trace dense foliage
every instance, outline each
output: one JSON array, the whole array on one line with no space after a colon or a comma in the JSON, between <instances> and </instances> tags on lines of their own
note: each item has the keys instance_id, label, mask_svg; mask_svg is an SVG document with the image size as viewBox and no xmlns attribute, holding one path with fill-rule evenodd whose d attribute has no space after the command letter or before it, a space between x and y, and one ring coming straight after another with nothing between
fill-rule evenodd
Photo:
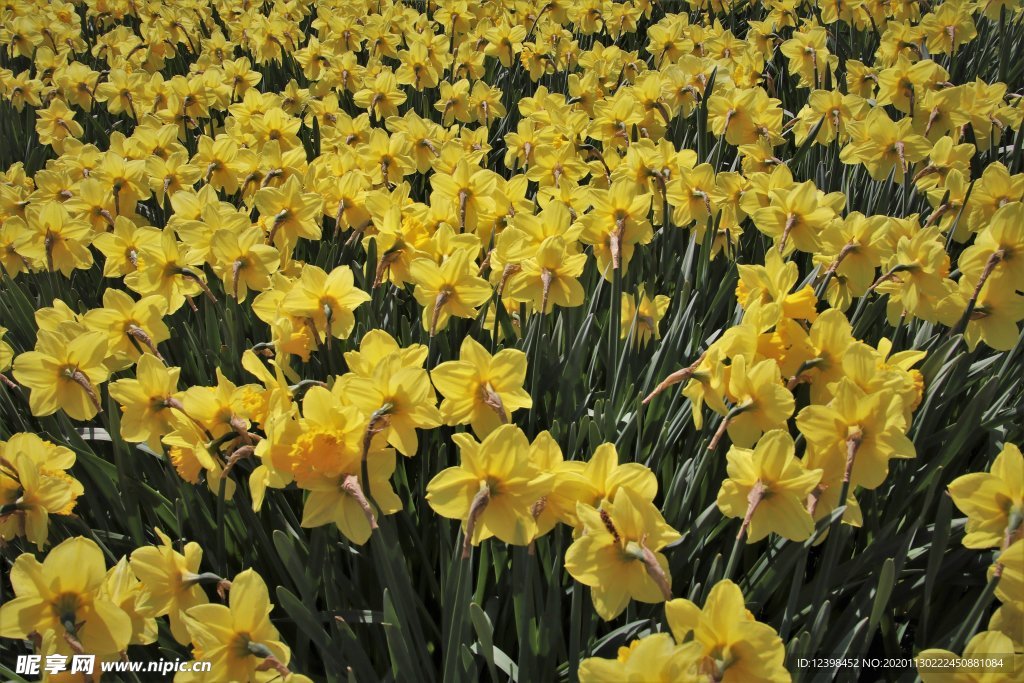
<instances>
[{"instance_id":1,"label":"dense foliage","mask_svg":"<svg viewBox=\"0 0 1024 683\"><path fill-rule=\"evenodd\" d=\"M0 537L4 571L0 617L0 674L14 679L14 656L92 654L103 660L210 659L211 674L177 674L176 680L788 681L836 677L954 679L930 667L861 671L836 664L841 657L1002 656L1006 666L955 680L1013 680L1024 668L1024 411L1024 62L1021 0L670 1L511 1L0 0Z\"/></svg>"}]
</instances>

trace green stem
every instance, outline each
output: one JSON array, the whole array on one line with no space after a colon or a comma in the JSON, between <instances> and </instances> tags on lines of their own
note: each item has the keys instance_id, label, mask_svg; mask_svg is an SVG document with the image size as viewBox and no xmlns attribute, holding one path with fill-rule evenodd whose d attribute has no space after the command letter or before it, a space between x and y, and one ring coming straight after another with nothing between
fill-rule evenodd
<instances>
[{"instance_id":1,"label":"green stem","mask_svg":"<svg viewBox=\"0 0 1024 683\"><path fill-rule=\"evenodd\" d=\"M217 559L220 565L220 573L223 577L228 575L228 565L226 553L226 526L225 522L226 492L227 477L221 477L219 487L216 505L217 531Z\"/></svg>"},{"instance_id":2,"label":"green stem","mask_svg":"<svg viewBox=\"0 0 1024 683\"><path fill-rule=\"evenodd\" d=\"M842 486L838 505L843 509L842 513L836 516L829 528L829 535L822 564L818 569L816 577L815 598L815 603L819 610L827 597L830 579L839 554L840 543L837 539L842 520L845 515L846 502L848 498L850 484L847 480Z\"/></svg>"},{"instance_id":3,"label":"green stem","mask_svg":"<svg viewBox=\"0 0 1024 683\"><path fill-rule=\"evenodd\" d=\"M741 554L745 540L746 534L738 534L734 542L722 580L731 580Z\"/></svg>"},{"instance_id":4,"label":"green stem","mask_svg":"<svg viewBox=\"0 0 1024 683\"><path fill-rule=\"evenodd\" d=\"M118 489L123 500L128 519L129 530L136 545L143 545L145 541L144 525L138 500L136 484L139 480L134 461L129 457L125 457L124 443L121 438L119 420L120 410L108 396L106 410L99 414L101 420L111 439L118 481Z\"/></svg>"},{"instance_id":5,"label":"green stem","mask_svg":"<svg viewBox=\"0 0 1024 683\"><path fill-rule=\"evenodd\" d=\"M996 572L990 579L982 592L977 599L952 640L950 646L953 652L961 653L969 640L975 634L984 610L990 605L1001 577Z\"/></svg>"},{"instance_id":6,"label":"green stem","mask_svg":"<svg viewBox=\"0 0 1024 683\"><path fill-rule=\"evenodd\" d=\"M809 547L805 544L801 550L798 564L793 570L793 575L781 626L779 632L780 636L785 643L788 639L797 605L799 597L809 552Z\"/></svg>"},{"instance_id":7,"label":"green stem","mask_svg":"<svg viewBox=\"0 0 1024 683\"><path fill-rule=\"evenodd\" d=\"M582 658L581 643L583 586L574 580L571 592L571 602L569 644L569 679L570 683L578 682L578 669Z\"/></svg>"},{"instance_id":8,"label":"green stem","mask_svg":"<svg viewBox=\"0 0 1024 683\"><path fill-rule=\"evenodd\" d=\"M465 601L461 600L467 568L471 563L472 559L462 560L461 542L453 549L452 562L455 566L455 578L456 584L448 619L442 680L446 683L452 683L463 680L463 672L458 666L461 641L465 612ZM449 581L453 580L449 574Z\"/></svg>"}]
</instances>

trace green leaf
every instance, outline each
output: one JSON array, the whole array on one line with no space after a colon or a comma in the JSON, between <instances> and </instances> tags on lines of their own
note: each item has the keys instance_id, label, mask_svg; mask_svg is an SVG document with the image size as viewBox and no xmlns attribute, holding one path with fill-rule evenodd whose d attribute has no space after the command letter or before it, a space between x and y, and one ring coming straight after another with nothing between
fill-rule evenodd
<instances>
[{"instance_id":1,"label":"green leaf","mask_svg":"<svg viewBox=\"0 0 1024 683\"><path fill-rule=\"evenodd\" d=\"M474 601L469 608L469 615L478 639L474 652L482 655L487 665L492 681L498 681L493 640L493 626L483 609Z\"/></svg>"},{"instance_id":2,"label":"green leaf","mask_svg":"<svg viewBox=\"0 0 1024 683\"><path fill-rule=\"evenodd\" d=\"M888 605L895 582L895 566L892 558L887 558L883 564L880 573L866 633L865 642L869 641L882 616Z\"/></svg>"},{"instance_id":3,"label":"green leaf","mask_svg":"<svg viewBox=\"0 0 1024 683\"><path fill-rule=\"evenodd\" d=\"M398 681L411 677L415 678L418 667L410 653L408 644L405 639L401 623L391 601L390 592L385 588L383 598L383 605L384 627L388 642L393 673Z\"/></svg>"}]
</instances>

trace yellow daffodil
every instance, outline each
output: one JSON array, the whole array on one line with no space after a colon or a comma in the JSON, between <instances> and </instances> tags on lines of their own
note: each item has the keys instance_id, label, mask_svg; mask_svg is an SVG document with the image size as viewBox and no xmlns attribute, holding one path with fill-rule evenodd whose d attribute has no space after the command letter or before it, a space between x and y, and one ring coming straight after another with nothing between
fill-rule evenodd
<instances>
[{"instance_id":1,"label":"yellow daffodil","mask_svg":"<svg viewBox=\"0 0 1024 683\"><path fill-rule=\"evenodd\" d=\"M999 579L995 592L996 597L1005 603L1020 603L1020 597L1024 594L1024 539L1014 541L997 556L996 562L989 567L987 579L992 580L998 573Z\"/></svg>"},{"instance_id":2,"label":"yellow daffodil","mask_svg":"<svg viewBox=\"0 0 1024 683\"><path fill-rule=\"evenodd\" d=\"M321 202L316 194L304 191L297 178L291 177L280 188L264 187L257 192L255 202L268 232L267 242L283 249L296 244L298 238L319 239L322 231L319 221L321 213Z\"/></svg>"},{"instance_id":3,"label":"yellow daffodil","mask_svg":"<svg viewBox=\"0 0 1024 683\"><path fill-rule=\"evenodd\" d=\"M270 621L269 615L273 608L265 582L255 571L248 569L235 576L231 583L228 605L204 604L188 608L184 620L196 659L209 662L231 680L243 681L256 680L257 672L273 670L278 675L287 676L291 650L280 640L280 634Z\"/></svg>"},{"instance_id":4,"label":"yellow daffodil","mask_svg":"<svg viewBox=\"0 0 1024 683\"><path fill-rule=\"evenodd\" d=\"M8 331L6 327L0 326L0 372L6 372L11 368L15 354L12 347L4 337Z\"/></svg>"},{"instance_id":5,"label":"yellow daffodil","mask_svg":"<svg viewBox=\"0 0 1024 683\"><path fill-rule=\"evenodd\" d=\"M13 245L19 254L33 262L40 268L52 272L59 272L68 278L74 269L90 268L94 260L88 248L91 231L88 223L73 218L62 204L50 202L40 207L29 206L24 223L19 217L13 219L15 226L22 225Z\"/></svg>"},{"instance_id":6,"label":"yellow daffodil","mask_svg":"<svg viewBox=\"0 0 1024 683\"><path fill-rule=\"evenodd\" d=\"M6 540L22 536L41 550L48 540L48 515L72 515L77 500L84 491L83 485L66 471L74 465L76 458L71 450L48 442L31 433L17 433L5 442L0 442L0 504L8 510L0 515L0 537Z\"/></svg>"},{"instance_id":7,"label":"yellow daffodil","mask_svg":"<svg viewBox=\"0 0 1024 683\"><path fill-rule=\"evenodd\" d=\"M35 125L41 143L50 145L59 153L63 151L64 147L63 143L66 138L80 138L84 133L83 126L74 120L74 114L63 100L57 98L51 101L50 106L37 112L38 120Z\"/></svg>"},{"instance_id":8,"label":"yellow daffodil","mask_svg":"<svg viewBox=\"0 0 1024 683\"><path fill-rule=\"evenodd\" d=\"M449 424L470 424L479 436L486 436L499 426L508 423L512 414L519 409L532 407L532 400L523 387L527 366L525 353L514 349L503 349L492 356L477 342L467 335L462 342L459 360L439 364L431 374L432 381L444 398L440 407L442 418Z\"/></svg>"},{"instance_id":9,"label":"yellow daffodil","mask_svg":"<svg viewBox=\"0 0 1024 683\"><path fill-rule=\"evenodd\" d=\"M536 536L536 523L531 508L549 486L549 477L538 470L530 456L530 444L521 430L513 425L503 425L492 431L481 443L464 433L454 435L453 440L460 449L461 465L444 470L433 478L427 486L427 499L432 509L442 517L461 520L463 533L463 558L469 557L469 548L493 536L506 543L525 546Z\"/></svg>"},{"instance_id":10,"label":"yellow daffodil","mask_svg":"<svg viewBox=\"0 0 1024 683\"><path fill-rule=\"evenodd\" d=\"M657 492L658 483L654 473L643 464L632 462L619 463L619 455L613 443L605 443L597 447L588 462L564 461L557 469L557 474L549 500L558 512L562 521L579 529L581 523L577 515L577 503L583 503L591 507L598 508L613 499L620 488L629 488L638 499L652 503Z\"/></svg>"},{"instance_id":11,"label":"yellow daffodil","mask_svg":"<svg viewBox=\"0 0 1024 683\"><path fill-rule=\"evenodd\" d=\"M476 309L491 297L492 291L487 281L477 276L466 251L458 250L439 266L431 259L417 259L411 263L409 269L412 279L416 284L414 295L423 308L422 319L423 328L432 336L445 327L451 316L469 318L475 317Z\"/></svg>"},{"instance_id":12,"label":"yellow daffodil","mask_svg":"<svg viewBox=\"0 0 1024 683\"><path fill-rule=\"evenodd\" d=\"M125 285L142 296L159 295L167 301L167 313L172 314L182 307L187 299L208 290L199 266L202 261L202 256L177 240L172 230L164 228L159 242L143 253L141 260L141 266L125 277Z\"/></svg>"},{"instance_id":13,"label":"yellow daffodil","mask_svg":"<svg viewBox=\"0 0 1024 683\"><path fill-rule=\"evenodd\" d=\"M129 615L107 598L101 596L106 570L102 552L96 543L86 538L77 537L68 539L51 549L42 563L27 553L18 556L11 568L10 575L16 597L0 606L0 637L25 639L31 634L43 634L51 630L58 634L55 641L56 652L67 657L74 653L88 653L100 656L117 655L125 650L132 636L132 624Z\"/></svg>"},{"instance_id":14,"label":"yellow daffodil","mask_svg":"<svg viewBox=\"0 0 1024 683\"><path fill-rule=\"evenodd\" d=\"M666 620L677 643L696 643L699 647L692 653L693 659L687 671L696 680L716 680L725 683L741 683L745 681L757 681L784 683L791 679L784 666L785 650L782 641L772 627L757 621L745 607L743 594L736 584L726 578L712 587L702 608L687 599L671 600L665 604Z\"/></svg>"},{"instance_id":15,"label":"yellow daffodil","mask_svg":"<svg viewBox=\"0 0 1024 683\"><path fill-rule=\"evenodd\" d=\"M806 181L789 190L777 190L773 192L770 205L755 212L752 217L759 230L774 239L780 254L789 254L793 249L814 254L820 247L820 234L835 217L835 213L827 204L823 205L818 198L818 190L811 181Z\"/></svg>"},{"instance_id":16,"label":"yellow daffodil","mask_svg":"<svg viewBox=\"0 0 1024 683\"><path fill-rule=\"evenodd\" d=\"M156 619L142 615L138 610L143 590L141 582L137 579L131 568L128 558L123 556L107 573L103 584L98 594L122 609L131 621L131 634L130 645L147 645L155 642L158 636L158 628Z\"/></svg>"},{"instance_id":17,"label":"yellow daffodil","mask_svg":"<svg viewBox=\"0 0 1024 683\"><path fill-rule=\"evenodd\" d=\"M968 276L962 277L958 285L958 296L951 297L956 302L957 308L963 308L967 318L965 337L969 348L973 350L981 340L996 351L1009 351L1016 345L1020 332L1018 324L1024 317L1024 297L1014 291L1006 276L1000 275L976 281ZM961 301L974 303L968 315L965 303L961 305Z\"/></svg>"},{"instance_id":18,"label":"yellow daffodil","mask_svg":"<svg viewBox=\"0 0 1024 683\"><path fill-rule=\"evenodd\" d=\"M114 220L113 231L103 232L95 237L93 244L105 257L103 273L104 277L119 277L137 270L144 259L143 255L159 248L162 239L160 231L150 226L139 226L127 218L119 216Z\"/></svg>"},{"instance_id":19,"label":"yellow daffodil","mask_svg":"<svg viewBox=\"0 0 1024 683\"><path fill-rule=\"evenodd\" d=\"M676 642L671 635L664 633L655 633L639 639L630 644L619 648L618 656L614 659L591 657L580 662L579 677L580 683L611 683L615 681L643 681L647 683L676 683L690 680L689 673L693 663L694 647L677 647Z\"/></svg>"},{"instance_id":20,"label":"yellow daffodil","mask_svg":"<svg viewBox=\"0 0 1024 683\"><path fill-rule=\"evenodd\" d=\"M718 495L717 504L724 515L743 519L739 534L746 535L747 543L755 543L771 533L776 533L790 540L803 541L810 537L814 527L812 519L805 506L805 501L823 475L820 470L808 470L795 458L793 438L786 431L774 430L762 436L753 450L732 446L727 454L728 466L728 477L723 483Z\"/></svg>"},{"instance_id":21,"label":"yellow daffodil","mask_svg":"<svg viewBox=\"0 0 1024 683\"><path fill-rule=\"evenodd\" d=\"M374 329L366 333L361 339L358 351L349 351L344 354L345 360L352 372L363 377L372 377L378 364L394 354L400 358L402 367L415 368L421 368L427 356L427 347L421 344L416 344L406 347L401 347L398 343L387 331L380 329Z\"/></svg>"},{"instance_id":22,"label":"yellow daffodil","mask_svg":"<svg viewBox=\"0 0 1024 683\"><path fill-rule=\"evenodd\" d=\"M886 271L873 285L878 292L889 295L888 311L889 319L894 324L901 315L911 315L929 321L945 321L952 324L963 309L951 303L950 295L954 292L955 284L947 278L950 267L949 257L945 250L945 242L937 227L922 229L911 237L905 236L900 238L894 254L885 265Z\"/></svg>"},{"instance_id":23,"label":"yellow daffodil","mask_svg":"<svg viewBox=\"0 0 1024 683\"><path fill-rule=\"evenodd\" d=\"M237 300L244 301L249 290L258 292L266 290L270 285L270 275L276 271L280 265L280 253L273 247L262 243L263 234L253 227L239 234L226 230L216 231L211 240L212 267L223 283L225 290Z\"/></svg>"},{"instance_id":24,"label":"yellow daffodil","mask_svg":"<svg viewBox=\"0 0 1024 683\"><path fill-rule=\"evenodd\" d=\"M827 406L815 405L806 407L797 418L798 427L807 439L809 448L845 462L845 479L850 485L873 489L880 485L888 473L888 460L892 458L910 458L915 456L914 446L905 435L906 428L901 400L894 392L885 390L868 393L844 377L836 387L832 401Z\"/></svg>"},{"instance_id":25,"label":"yellow daffodil","mask_svg":"<svg viewBox=\"0 0 1024 683\"><path fill-rule=\"evenodd\" d=\"M372 446L371 439L374 434L370 416L362 416L354 406L343 404L335 394L323 387L314 386L307 391L302 402L302 417L298 421L285 418L278 434L276 426L268 455L270 465L275 470L288 473L301 488L311 491L304 504L302 526L314 527L333 522L353 543L364 544L376 526L376 514L392 514L401 508L401 502L394 493L389 480L397 464L393 449L379 449ZM367 462L368 483L362 476L362 464L364 457ZM376 510L367 496L367 486L376 506Z\"/></svg>"},{"instance_id":26,"label":"yellow daffodil","mask_svg":"<svg viewBox=\"0 0 1024 683\"><path fill-rule=\"evenodd\" d=\"M755 301L764 304L781 304L781 315L788 318L800 319L813 322L817 316L816 306L817 302L813 289L809 286L791 292L799 279L799 267L792 261L785 262L776 250L771 250L765 254L764 265L756 264L736 264L739 275L736 291L736 297L741 306L748 309Z\"/></svg>"},{"instance_id":27,"label":"yellow daffodil","mask_svg":"<svg viewBox=\"0 0 1024 683\"><path fill-rule=\"evenodd\" d=\"M127 441L146 444L157 453L161 450L160 439L173 430L172 409L183 410L178 389L180 368L168 368L156 357L147 353L139 358L134 379L128 378L112 382L109 387L110 396L120 404L122 412L120 423L121 436Z\"/></svg>"},{"instance_id":28,"label":"yellow daffodil","mask_svg":"<svg viewBox=\"0 0 1024 683\"><path fill-rule=\"evenodd\" d=\"M328 273L316 266L308 265L302 269L299 280L283 299L282 306L283 312L305 321L313 334L316 342L330 348L332 338L347 338L355 325L354 310L360 305L370 300L370 295L356 287L352 270L347 266L339 266Z\"/></svg>"},{"instance_id":29,"label":"yellow daffodil","mask_svg":"<svg viewBox=\"0 0 1024 683\"><path fill-rule=\"evenodd\" d=\"M577 506L577 515L584 529L583 535L566 550L565 569L579 582L590 587L595 610L605 620L612 620L624 610L631 599L651 604L671 599L671 578L666 557L659 551L680 538L680 534L670 527L655 506L623 487L618 490L613 500L602 504L600 510L580 502Z\"/></svg>"},{"instance_id":30,"label":"yellow daffodil","mask_svg":"<svg viewBox=\"0 0 1024 683\"><path fill-rule=\"evenodd\" d=\"M168 615L172 634L177 642L184 644L189 643L189 635L186 629L185 612L194 606L208 603L208 598L200 583L204 579L199 573L203 549L195 542L186 543L181 554L175 550L169 537L159 530L154 530L161 544L136 549L130 556L130 564L133 572L142 584L142 591L137 604L138 613L146 617L156 617Z\"/></svg>"},{"instance_id":31,"label":"yellow daffodil","mask_svg":"<svg viewBox=\"0 0 1024 683\"><path fill-rule=\"evenodd\" d=\"M144 297L136 302L125 292L108 288L103 294L103 307L89 310L84 317L85 325L91 330L104 333L107 338L106 364L113 370L120 370L134 362L144 353L148 352L159 357L158 345L170 338L170 332L163 320L166 310L166 303L156 296Z\"/></svg>"},{"instance_id":32,"label":"yellow daffodil","mask_svg":"<svg viewBox=\"0 0 1024 683\"><path fill-rule=\"evenodd\" d=\"M782 112L779 106L779 100L769 97L766 91L759 87L750 88L722 88L708 98L708 109L709 123L713 133L733 146L754 143L760 135L769 133L771 129L781 129Z\"/></svg>"},{"instance_id":33,"label":"yellow daffodil","mask_svg":"<svg viewBox=\"0 0 1024 683\"><path fill-rule=\"evenodd\" d=\"M377 514L390 515L402 509L402 501L395 493L389 481L396 468L396 457L393 449L376 449L366 453L368 482L362 478L360 452L351 449L346 452L346 459L332 461L329 470L312 473L305 471L296 471L297 482L310 492L303 507L302 526L310 528L332 523L353 543L364 544L377 526L376 518ZM306 449L295 453L295 457L310 457L310 447L330 448L335 445L332 434L317 431L313 426L296 447ZM303 401L304 417L308 425L316 421L323 426L325 418L322 411L336 409L337 404L330 404L315 394ZM355 423L358 431L365 432L362 421ZM372 498L372 504L367 497L367 490ZM297 467L309 467L307 462ZM320 457L331 455L324 452Z\"/></svg>"},{"instance_id":34,"label":"yellow daffodil","mask_svg":"<svg viewBox=\"0 0 1024 683\"><path fill-rule=\"evenodd\" d=\"M32 414L39 416L51 415L61 408L75 420L88 420L103 410L98 386L108 378L109 372L104 363L107 351L106 334L90 331L79 333L71 322L56 331L39 330L35 350L18 355L14 362L14 378L31 390L29 398Z\"/></svg>"},{"instance_id":35,"label":"yellow daffodil","mask_svg":"<svg viewBox=\"0 0 1024 683\"><path fill-rule=\"evenodd\" d=\"M956 506L967 515L967 532L962 542L967 548L979 549L995 547L1005 548L1021 536L1024 529L1024 459L1019 448L1015 444L1007 443L993 462L989 473L979 472L962 475L951 483L948 490Z\"/></svg>"},{"instance_id":36,"label":"yellow daffodil","mask_svg":"<svg viewBox=\"0 0 1024 683\"><path fill-rule=\"evenodd\" d=\"M417 429L431 429L440 425L443 419L436 406L436 397L427 372L420 367L409 367L400 353L394 352L378 362L369 377L348 376L341 378L334 388L335 393L346 398L362 412L370 423L369 429L407 456L415 455L418 447Z\"/></svg>"},{"instance_id":37,"label":"yellow daffodil","mask_svg":"<svg viewBox=\"0 0 1024 683\"><path fill-rule=\"evenodd\" d=\"M840 159L845 163L863 163L874 180L883 182L892 172L895 182L900 183L913 164L926 158L931 146L927 139L921 135L913 132L912 118L904 118L894 122L881 106L871 110L863 120L851 122L847 127L852 141L841 152Z\"/></svg>"},{"instance_id":38,"label":"yellow daffodil","mask_svg":"<svg viewBox=\"0 0 1024 683\"><path fill-rule=\"evenodd\" d=\"M582 305L585 297L584 289L577 279L582 274L587 258L585 254L572 253L563 238L555 236L546 239L538 248L534 256L521 262L519 272L508 282L508 294L514 298L532 302L534 309L549 314L554 306L573 307Z\"/></svg>"},{"instance_id":39,"label":"yellow daffodil","mask_svg":"<svg viewBox=\"0 0 1024 683\"><path fill-rule=\"evenodd\" d=\"M653 299L649 297L641 286L636 296L625 294L621 296L620 329L620 338L626 338L634 329L634 342L639 346L646 346L650 341L652 337L656 340L661 338L659 324L666 314L671 301L667 295L656 295Z\"/></svg>"},{"instance_id":40,"label":"yellow daffodil","mask_svg":"<svg viewBox=\"0 0 1024 683\"><path fill-rule=\"evenodd\" d=\"M918 653L918 661L917 670L923 683L996 683L1010 679L1020 662L1021 656L1014 653L1012 640L1006 634L996 631L982 631L970 639L961 655L942 649L925 649ZM952 672L942 665L945 661L965 659L986 661L989 657L995 662L999 662L1000 656L1005 657L1009 660L1003 665L980 667L980 670L962 671L959 667Z\"/></svg>"},{"instance_id":41,"label":"yellow daffodil","mask_svg":"<svg viewBox=\"0 0 1024 683\"><path fill-rule=\"evenodd\" d=\"M718 432L708 447L713 449L725 430L736 445L742 447L752 447L762 433L783 426L793 412L795 404L791 392L782 384L780 368L774 360L768 359L750 364L742 354L734 359L729 376L727 393L734 404L725 415Z\"/></svg>"}]
</instances>

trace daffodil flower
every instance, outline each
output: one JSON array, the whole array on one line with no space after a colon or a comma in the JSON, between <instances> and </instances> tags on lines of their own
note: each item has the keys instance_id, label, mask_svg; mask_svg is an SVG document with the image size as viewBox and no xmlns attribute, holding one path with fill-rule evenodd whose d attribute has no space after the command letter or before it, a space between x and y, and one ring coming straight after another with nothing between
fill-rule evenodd
<instances>
[{"instance_id":1,"label":"daffodil flower","mask_svg":"<svg viewBox=\"0 0 1024 683\"><path fill-rule=\"evenodd\" d=\"M196 657L212 663L226 679L241 681L255 680L258 672L273 670L278 676L290 675L287 665L290 659L290 650L280 639L280 635L268 616L273 609L265 582L254 570L248 569L235 576L231 583L228 605L204 604L189 608L183 618Z\"/></svg>"},{"instance_id":2,"label":"daffodil flower","mask_svg":"<svg viewBox=\"0 0 1024 683\"><path fill-rule=\"evenodd\" d=\"M719 509L727 516L743 519L738 537L745 536L748 543L755 543L771 533L776 533L790 540L803 541L810 537L814 527L811 516L806 509L805 501L821 478L822 470L808 470L795 458L793 439L786 431L774 430L763 435L753 450L732 446L727 454L728 477L722 484L717 501Z\"/></svg>"},{"instance_id":3,"label":"daffodil flower","mask_svg":"<svg viewBox=\"0 0 1024 683\"><path fill-rule=\"evenodd\" d=\"M686 599L673 599L665 604L666 620L677 643L696 643L690 673L699 677L693 680L714 680L726 683L741 683L748 681L784 683L791 679L784 666L785 652L782 640L771 626L757 621L745 607L743 594L736 584L726 579L715 584L707 595L703 608Z\"/></svg>"},{"instance_id":4,"label":"daffodil flower","mask_svg":"<svg viewBox=\"0 0 1024 683\"><path fill-rule=\"evenodd\" d=\"M468 558L470 548L493 536L504 542L515 545L527 545L536 535L536 521L532 513L533 506L550 487L549 477L538 470L530 455L530 444L521 430L513 425L504 425L494 430L481 443L464 433L454 435L453 439L460 449L461 465L445 469L431 480L427 487L427 499L432 509L443 517L461 520L463 533L463 558Z\"/></svg>"},{"instance_id":5,"label":"daffodil flower","mask_svg":"<svg viewBox=\"0 0 1024 683\"><path fill-rule=\"evenodd\" d=\"M989 473L979 472L962 475L950 484L948 490L956 506L967 515L967 532L963 540L964 547L976 549L996 547L1007 548L1015 540L1024 536L1024 459L1019 448L1014 444L1006 443L993 463Z\"/></svg>"},{"instance_id":6,"label":"daffodil flower","mask_svg":"<svg viewBox=\"0 0 1024 683\"><path fill-rule=\"evenodd\" d=\"M16 597L0 606L0 637L25 639L34 633L43 634L52 631L59 635L54 641L56 653L68 656L85 653L101 656L117 655L125 650L132 636L132 624L129 615L108 599L100 596L106 572L102 551L92 540L74 536L51 549L41 564L29 553L19 555L10 569Z\"/></svg>"},{"instance_id":7,"label":"daffodil flower","mask_svg":"<svg viewBox=\"0 0 1024 683\"><path fill-rule=\"evenodd\" d=\"M462 342L459 360L439 364L431 374L432 381L444 398L440 407L442 418L449 424L471 424L475 432L482 437L509 422L512 414L518 409L532 407L532 400L523 387L526 374L526 355L517 349L503 349L492 356L477 342L467 335Z\"/></svg>"},{"instance_id":8,"label":"daffodil flower","mask_svg":"<svg viewBox=\"0 0 1024 683\"><path fill-rule=\"evenodd\" d=\"M669 526L654 505L633 493L627 488L620 488L612 501L603 503L600 510L579 502L576 513L585 531L566 551L565 569L579 582L590 587L595 610L605 620L612 620L624 610L631 599L648 603L662 602L671 598L671 578L667 558L659 551L680 538L680 534Z\"/></svg>"}]
</instances>

